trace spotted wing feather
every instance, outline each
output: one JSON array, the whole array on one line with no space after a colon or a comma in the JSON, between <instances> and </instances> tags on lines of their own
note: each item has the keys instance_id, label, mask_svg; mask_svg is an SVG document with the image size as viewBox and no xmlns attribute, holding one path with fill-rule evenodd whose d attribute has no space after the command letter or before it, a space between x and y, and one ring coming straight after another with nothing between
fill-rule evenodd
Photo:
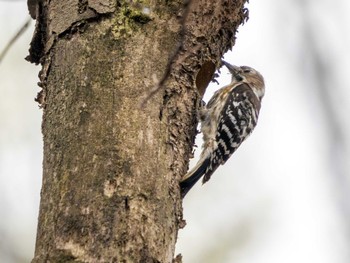
<instances>
[{"instance_id":1,"label":"spotted wing feather","mask_svg":"<svg viewBox=\"0 0 350 263\"><path fill-rule=\"evenodd\" d=\"M261 103L247 83L242 83L236 86L228 87L227 96L225 103L218 111L219 115L217 125L213 127L215 130L213 135L203 134L205 144L210 144L210 146L206 145L199 161L195 167L191 171L186 174L180 183L181 191L183 197L188 192L199 179L203 176L203 183L207 182L218 167L226 162L229 158L252 131L256 125ZM211 107L219 104L214 102L220 98L218 96L225 93L221 92L215 94L208 104L207 107L208 116L216 110ZM202 120L208 122L214 121L215 117ZM212 123L206 123L206 127L212 127ZM225 109L223 112L221 109ZM210 138L212 136L215 138Z\"/></svg>"}]
</instances>

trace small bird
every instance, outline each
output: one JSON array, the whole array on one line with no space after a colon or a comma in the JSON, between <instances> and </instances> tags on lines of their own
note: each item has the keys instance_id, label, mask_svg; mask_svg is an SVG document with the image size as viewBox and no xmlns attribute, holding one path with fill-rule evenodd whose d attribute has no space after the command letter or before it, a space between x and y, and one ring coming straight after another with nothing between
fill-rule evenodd
<instances>
[{"instance_id":1,"label":"small bird","mask_svg":"<svg viewBox=\"0 0 350 263\"><path fill-rule=\"evenodd\" d=\"M261 74L253 68L246 66L235 66L223 61L222 62L228 69L232 75L232 79L230 84L216 91L208 103L199 110L199 119L201 123L201 131L203 135L203 144L200 159L194 168L189 171L180 181L181 196L183 198L199 179L203 176L203 184L209 180L211 176L219 166L225 163L241 144L251 133L256 126L261 105L261 101L264 95L265 89L264 80Z\"/></svg>"}]
</instances>

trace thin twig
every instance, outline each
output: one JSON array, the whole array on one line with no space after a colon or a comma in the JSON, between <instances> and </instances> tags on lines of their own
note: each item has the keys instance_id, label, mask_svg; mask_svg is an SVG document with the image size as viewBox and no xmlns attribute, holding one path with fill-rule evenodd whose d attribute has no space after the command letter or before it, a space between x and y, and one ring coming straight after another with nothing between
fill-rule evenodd
<instances>
[{"instance_id":1,"label":"thin twig","mask_svg":"<svg viewBox=\"0 0 350 263\"><path fill-rule=\"evenodd\" d=\"M29 25L31 21L31 20L30 16L25 22L21 28L19 30L12 38L5 47L0 54L0 64L8 51L22 34L25 32Z\"/></svg>"}]
</instances>

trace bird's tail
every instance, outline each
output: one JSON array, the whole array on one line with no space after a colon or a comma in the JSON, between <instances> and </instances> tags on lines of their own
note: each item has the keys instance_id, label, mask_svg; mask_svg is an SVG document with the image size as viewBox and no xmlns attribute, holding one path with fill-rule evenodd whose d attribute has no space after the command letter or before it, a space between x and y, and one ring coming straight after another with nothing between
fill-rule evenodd
<instances>
[{"instance_id":1,"label":"bird's tail","mask_svg":"<svg viewBox=\"0 0 350 263\"><path fill-rule=\"evenodd\" d=\"M195 184L206 172L207 168L209 164L210 158L206 157L208 158L204 158L197 163L195 167L184 176L180 182L181 195L183 199L188 192Z\"/></svg>"}]
</instances>

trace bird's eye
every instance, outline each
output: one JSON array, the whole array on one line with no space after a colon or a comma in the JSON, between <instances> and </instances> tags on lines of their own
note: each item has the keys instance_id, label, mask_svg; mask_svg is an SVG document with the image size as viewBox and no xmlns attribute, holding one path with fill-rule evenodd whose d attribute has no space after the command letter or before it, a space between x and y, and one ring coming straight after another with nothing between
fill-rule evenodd
<instances>
[{"instance_id":1,"label":"bird's eye","mask_svg":"<svg viewBox=\"0 0 350 263\"><path fill-rule=\"evenodd\" d=\"M251 73L252 71L253 70L249 67L245 66L241 66L241 72L244 73Z\"/></svg>"}]
</instances>

